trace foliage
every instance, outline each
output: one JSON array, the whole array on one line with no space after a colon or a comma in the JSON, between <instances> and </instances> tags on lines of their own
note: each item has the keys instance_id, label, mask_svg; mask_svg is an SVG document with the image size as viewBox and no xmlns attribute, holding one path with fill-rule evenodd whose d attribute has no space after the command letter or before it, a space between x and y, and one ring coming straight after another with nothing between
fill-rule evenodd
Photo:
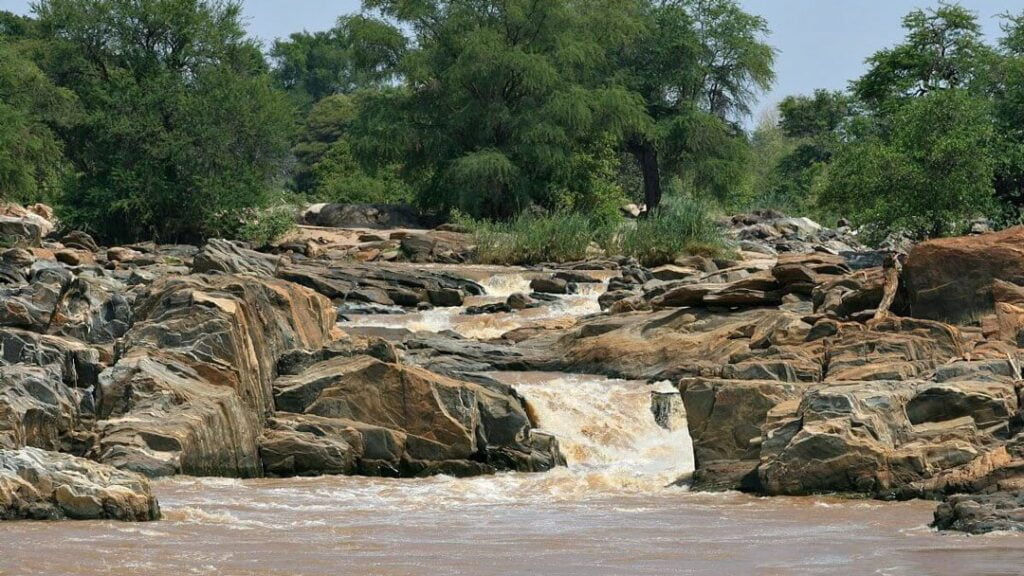
<instances>
[{"instance_id":1,"label":"foliage","mask_svg":"<svg viewBox=\"0 0 1024 576\"><path fill-rule=\"evenodd\" d=\"M901 44L876 52L868 61L868 73L851 83L850 94L818 91L811 97L789 97L781 103L779 128L793 150L777 161L771 177L764 180L772 195L787 199L786 205L803 205L812 210L832 210L863 224L879 237L896 230L923 237L961 232L970 218L990 214L1012 219L1014 210L996 206L994 194L1005 204L1024 201L1024 134L1020 130L1024 116L1024 64L1017 63L1021 20L1008 16L1004 29L1006 36L997 48L984 43L976 14L956 4L940 4L936 9L912 11L903 21L907 36Z\"/></svg>"},{"instance_id":2,"label":"foliage","mask_svg":"<svg viewBox=\"0 0 1024 576\"><path fill-rule=\"evenodd\" d=\"M866 138L845 148L828 169L821 183L819 192L822 203L852 216L860 223L875 225L880 231L905 230L917 236L936 236L961 231L967 219L987 213L991 208L994 161L989 149L993 135L988 103L963 91L948 90L931 93L905 105L892 117L892 133L890 138Z\"/></svg>"},{"instance_id":3,"label":"foliage","mask_svg":"<svg viewBox=\"0 0 1024 576\"><path fill-rule=\"evenodd\" d=\"M234 221L225 229L229 236L247 241L257 247L263 247L280 238L295 228L298 206L290 198L282 197L264 209L248 208L234 215Z\"/></svg>"},{"instance_id":4,"label":"foliage","mask_svg":"<svg viewBox=\"0 0 1024 576\"><path fill-rule=\"evenodd\" d=\"M407 47L407 40L401 31L379 20L361 15L341 16L334 27L327 31L294 33L286 40L275 40L270 53L274 66L274 77L278 85L293 95L305 111L316 103L332 95L352 93L360 89L383 86L395 80L396 67Z\"/></svg>"},{"instance_id":5,"label":"foliage","mask_svg":"<svg viewBox=\"0 0 1024 576\"><path fill-rule=\"evenodd\" d=\"M17 44L4 36L0 36L0 199L22 202L52 201L65 172L62 144L51 127L65 125L73 118L75 110L75 98L69 91L56 87L21 50Z\"/></svg>"},{"instance_id":6,"label":"foliage","mask_svg":"<svg viewBox=\"0 0 1024 576\"><path fill-rule=\"evenodd\" d=\"M940 4L937 8L926 11L918 9L909 13L903 20L903 27L907 31L905 42L893 48L881 50L868 59L869 72L852 84L854 93L863 101L876 108L886 106L891 100L924 95L937 90L956 89L982 90L988 77L987 68L993 55L992 50L984 44L976 14L957 4Z\"/></svg>"},{"instance_id":7,"label":"foliage","mask_svg":"<svg viewBox=\"0 0 1024 576\"><path fill-rule=\"evenodd\" d=\"M565 262L585 259L594 238L605 233L588 215L578 212L563 211L548 215L539 215L525 211L515 218L504 222L461 218L457 220L474 232L478 263L486 264L527 265L548 262Z\"/></svg>"},{"instance_id":8,"label":"foliage","mask_svg":"<svg viewBox=\"0 0 1024 576\"><path fill-rule=\"evenodd\" d=\"M87 229L112 242L154 237L164 241L189 240L228 233L236 215L265 206L284 168L292 114L283 95L273 89L257 44L244 37L239 2L216 0L41 0L35 7L40 35L49 41L42 65L59 85L75 93L85 113L79 121L60 132L66 144L65 153L77 172L64 197L63 218L71 225Z\"/></svg>"},{"instance_id":9,"label":"foliage","mask_svg":"<svg viewBox=\"0 0 1024 576\"><path fill-rule=\"evenodd\" d=\"M710 193L722 199L743 180L748 159L746 143L738 127L738 120L747 115L757 93L768 88L774 80L774 50L762 41L768 30L765 19L745 13L733 0L680 0L641 3L642 33L631 37L631 42L617 58L617 79L629 90L644 100L644 116L626 140L627 148L634 156L644 176L645 200L652 209L660 202L664 180L675 176L688 184L687 191L697 194Z\"/></svg>"},{"instance_id":10,"label":"foliage","mask_svg":"<svg viewBox=\"0 0 1024 576\"><path fill-rule=\"evenodd\" d=\"M426 206L443 210L456 208L474 216L508 218L534 204L553 210L568 195L586 196L588 184L572 177L588 152L605 134L623 130L643 116L637 97L599 80L607 52L616 48L634 31L633 2L565 0L412 1L374 0L365 3L413 33L416 49L405 56L400 67L407 89L386 91L371 99L356 128L360 141L353 144L358 151L387 149L365 156L389 162L400 160L407 180L417 185L419 200Z\"/></svg>"},{"instance_id":11,"label":"foliage","mask_svg":"<svg viewBox=\"0 0 1024 576\"><path fill-rule=\"evenodd\" d=\"M318 201L345 203L393 203L412 200L412 191L401 178L397 166L393 165L367 169L357 158L349 134L352 124L358 113L360 97L351 95L337 94L323 99L316 104L311 111L297 143L293 148L296 164L293 170L294 183L297 190Z\"/></svg>"},{"instance_id":12,"label":"foliage","mask_svg":"<svg viewBox=\"0 0 1024 576\"><path fill-rule=\"evenodd\" d=\"M655 266L672 262L678 257L685 254L718 255L724 251L724 245L719 228L708 205L688 198L670 197L648 217L637 221L634 226L626 227L617 238L617 246L610 248L612 252L636 258L645 266Z\"/></svg>"}]
</instances>

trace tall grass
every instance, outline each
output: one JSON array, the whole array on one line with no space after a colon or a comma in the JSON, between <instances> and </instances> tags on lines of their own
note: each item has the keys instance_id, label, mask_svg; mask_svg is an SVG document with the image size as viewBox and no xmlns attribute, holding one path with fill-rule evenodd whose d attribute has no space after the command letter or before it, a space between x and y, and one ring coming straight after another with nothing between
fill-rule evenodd
<instances>
[{"instance_id":1,"label":"tall grass","mask_svg":"<svg viewBox=\"0 0 1024 576\"><path fill-rule=\"evenodd\" d=\"M715 255L724 251L725 246L721 231L709 207L705 204L694 200L673 198L666 201L655 212L635 222L633 226L624 227L617 239L617 245L608 251L634 257L646 266L655 266L671 262L681 255L690 254Z\"/></svg>"},{"instance_id":2,"label":"tall grass","mask_svg":"<svg viewBox=\"0 0 1024 576\"><path fill-rule=\"evenodd\" d=\"M714 255L724 251L725 245L711 210L703 203L686 199L670 199L649 216L636 221L623 220L613 221L577 212L558 212L546 215L524 214L508 222L489 222L461 218L458 222L474 233L477 250L477 261L484 264L529 265L545 262L565 262L582 260L602 253L606 256L632 256L648 267L671 262L679 256L690 254Z\"/></svg>"}]
</instances>

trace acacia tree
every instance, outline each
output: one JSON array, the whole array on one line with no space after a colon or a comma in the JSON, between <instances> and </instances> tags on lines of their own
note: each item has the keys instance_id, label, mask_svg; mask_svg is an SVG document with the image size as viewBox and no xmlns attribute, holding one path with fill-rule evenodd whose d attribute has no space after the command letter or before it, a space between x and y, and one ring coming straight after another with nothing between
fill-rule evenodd
<instances>
[{"instance_id":1,"label":"acacia tree","mask_svg":"<svg viewBox=\"0 0 1024 576\"><path fill-rule=\"evenodd\" d=\"M419 185L421 202L441 208L458 208L476 216L508 217L533 204L555 208L559 195L576 193L587 183L576 180L578 157L606 131L619 132L642 121L643 113L639 100L619 87L596 83L609 51L623 44L636 29L632 2L606 0L367 0L364 5L412 32L416 49L407 54L400 66L405 86L369 97L358 127L361 136L357 147L384 161L401 160L408 178Z\"/></svg>"},{"instance_id":2,"label":"acacia tree","mask_svg":"<svg viewBox=\"0 0 1024 576\"><path fill-rule=\"evenodd\" d=\"M924 95L934 91L948 89L968 89L976 92L985 90L994 53L984 42L976 14L956 4L940 4L937 8L930 10L913 10L903 20L903 27L906 31L905 41L893 48L880 50L868 59L869 70L864 76L852 83L853 91L858 98L873 108L878 109L893 101Z\"/></svg>"},{"instance_id":3,"label":"acacia tree","mask_svg":"<svg viewBox=\"0 0 1024 576\"><path fill-rule=\"evenodd\" d=\"M956 5L942 5L933 11L914 11L905 18L906 40L894 48L882 50L869 58L869 72L852 84L855 95L866 105L868 113L859 121L868 128L853 133L825 172L817 189L823 205L843 211L862 223L875 225L880 232L905 231L921 237L958 232L967 218L991 212L995 171L993 106L989 96L995 53L982 43L975 14Z\"/></svg>"},{"instance_id":4,"label":"acacia tree","mask_svg":"<svg viewBox=\"0 0 1024 576\"><path fill-rule=\"evenodd\" d=\"M722 194L735 186L742 170L746 147L738 121L749 113L754 98L774 81L774 50L763 41L768 29L765 19L744 12L733 0L659 0L640 2L644 32L632 38L633 42L619 57L620 77L625 87L643 99L648 122L639 124L647 129L633 133L627 141L628 150L635 158L643 175L645 203L653 210L661 202L664 173L686 176L697 188Z\"/></svg>"},{"instance_id":5,"label":"acacia tree","mask_svg":"<svg viewBox=\"0 0 1024 576\"><path fill-rule=\"evenodd\" d=\"M63 219L114 242L155 237L165 241L192 240L213 235L235 235L245 223L246 213L268 203L286 162L292 117L284 95L274 90L258 44L246 38L241 23L241 5L233 0L41 0L34 5L41 36L47 43L42 65L57 84L75 93L84 112L81 120L59 131L66 143L65 153L78 174L63 197Z\"/></svg>"}]
</instances>

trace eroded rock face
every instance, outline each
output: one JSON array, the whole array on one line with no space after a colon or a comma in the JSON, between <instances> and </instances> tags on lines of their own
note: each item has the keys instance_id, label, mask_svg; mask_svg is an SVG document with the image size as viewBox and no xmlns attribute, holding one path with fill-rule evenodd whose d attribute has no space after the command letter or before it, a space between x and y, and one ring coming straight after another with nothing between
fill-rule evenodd
<instances>
[{"instance_id":1,"label":"eroded rock face","mask_svg":"<svg viewBox=\"0 0 1024 576\"><path fill-rule=\"evenodd\" d=\"M699 377L741 380L774 380L786 382L812 382L821 379L823 358L821 344L804 342L811 328L800 315L778 309L728 310L685 309L672 312L635 313L599 318L585 322L561 339L559 345L565 352L562 369L636 379L677 379L683 377Z\"/></svg>"},{"instance_id":2,"label":"eroded rock face","mask_svg":"<svg viewBox=\"0 0 1024 576\"><path fill-rule=\"evenodd\" d=\"M6 245L31 246L39 246L43 235L43 227L39 222L32 218L27 216L8 216L0 215L0 238L3 238Z\"/></svg>"},{"instance_id":3,"label":"eroded rock face","mask_svg":"<svg viewBox=\"0 0 1024 576\"><path fill-rule=\"evenodd\" d=\"M280 257L261 253L254 250L244 243L212 238L194 257L192 267L193 271L200 274L215 272L230 274L248 274L258 276L273 277L278 267Z\"/></svg>"},{"instance_id":4,"label":"eroded rock face","mask_svg":"<svg viewBox=\"0 0 1024 576\"><path fill-rule=\"evenodd\" d=\"M335 318L332 307L325 298L297 285L277 280L230 276L169 278L155 282L136 310L139 319L125 338L125 356L101 378L100 430L101 460L151 475L186 473L201 475L255 476L263 471L258 458L258 441L264 421L273 411L272 386L278 358L290 350L320 348L327 340Z\"/></svg>"},{"instance_id":5,"label":"eroded rock face","mask_svg":"<svg viewBox=\"0 0 1024 576\"><path fill-rule=\"evenodd\" d=\"M260 456L265 475L284 477L330 475L348 475L356 473L359 462L365 454L364 435L346 421L302 415L283 415L271 420L259 442Z\"/></svg>"},{"instance_id":6,"label":"eroded rock face","mask_svg":"<svg viewBox=\"0 0 1024 576\"><path fill-rule=\"evenodd\" d=\"M277 273L278 277L310 288L340 304L350 301L387 306L395 305L407 308L414 308L420 305L451 307L461 305L467 295L481 295L484 291L480 285L472 281L441 273L386 267L382 265L371 265L352 263L297 262L283 264Z\"/></svg>"},{"instance_id":7,"label":"eroded rock face","mask_svg":"<svg viewBox=\"0 0 1024 576\"><path fill-rule=\"evenodd\" d=\"M999 232L977 236L936 239L919 244L911 252L904 268L902 280L907 297L908 313L915 317L952 322L968 321L992 312L995 304L992 285L996 279L1024 286L1024 227L1016 227Z\"/></svg>"},{"instance_id":8,"label":"eroded rock face","mask_svg":"<svg viewBox=\"0 0 1024 576\"><path fill-rule=\"evenodd\" d=\"M78 408L79 398L72 389L64 384L59 366L53 364L45 366L31 366L19 364L12 366L0 366L0 448L15 449L27 446L56 451L61 449L62 441L73 429L78 418Z\"/></svg>"},{"instance_id":9,"label":"eroded rock face","mask_svg":"<svg viewBox=\"0 0 1024 576\"><path fill-rule=\"evenodd\" d=\"M530 422L520 401L508 390L492 390L478 384L455 380L415 367L383 362L368 356L339 356L314 365L299 375L281 377L274 383L276 407L283 412L298 413L353 425L363 436L363 452L358 458L373 461L373 466L359 465L363 471L385 464L397 474L406 475L445 473L468 475L493 472L498 469L542 471L564 463L555 443L532 433ZM375 438L364 438L371 428Z\"/></svg>"},{"instance_id":10,"label":"eroded rock face","mask_svg":"<svg viewBox=\"0 0 1024 576\"><path fill-rule=\"evenodd\" d=\"M85 520L104 519L127 521L146 521L160 519L159 507L147 481L139 475L72 456L30 448L18 450L0 450L0 520L21 519L47 520L68 519Z\"/></svg>"},{"instance_id":11,"label":"eroded rock face","mask_svg":"<svg viewBox=\"0 0 1024 576\"><path fill-rule=\"evenodd\" d=\"M760 459L762 437L766 432L770 413L789 402L798 401L807 384L754 380L716 380L692 378L681 381L680 386L687 416L687 422L693 443L697 472L694 479L694 488L699 490L730 489L738 487L755 490L759 487L756 472Z\"/></svg>"}]
</instances>

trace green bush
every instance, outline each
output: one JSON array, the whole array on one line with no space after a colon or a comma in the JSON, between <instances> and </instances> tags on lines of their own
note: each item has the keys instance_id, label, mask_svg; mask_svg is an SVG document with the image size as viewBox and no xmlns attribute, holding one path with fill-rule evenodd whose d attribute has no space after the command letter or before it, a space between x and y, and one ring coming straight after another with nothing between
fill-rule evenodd
<instances>
[{"instance_id":1,"label":"green bush","mask_svg":"<svg viewBox=\"0 0 1024 576\"><path fill-rule=\"evenodd\" d=\"M149 0L141 2L96 2L92 0L43 0L33 4L41 36L47 40L41 67L61 86L75 95L82 111L71 125L59 130L67 160L74 170L57 207L65 224L92 232L103 242L128 242L144 239L196 242L204 238L230 235L236 222L270 205L287 166L289 137L294 118L286 95L272 87L258 43L245 37L240 3L209 0Z\"/></svg>"},{"instance_id":2,"label":"green bush","mask_svg":"<svg viewBox=\"0 0 1024 576\"><path fill-rule=\"evenodd\" d=\"M246 241L257 247L263 247L280 238L295 228L298 205L283 201L279 204L263 209L249 209L238 215L237 224L234 228L232 236Z\"/></svg>"}]
</instances>

